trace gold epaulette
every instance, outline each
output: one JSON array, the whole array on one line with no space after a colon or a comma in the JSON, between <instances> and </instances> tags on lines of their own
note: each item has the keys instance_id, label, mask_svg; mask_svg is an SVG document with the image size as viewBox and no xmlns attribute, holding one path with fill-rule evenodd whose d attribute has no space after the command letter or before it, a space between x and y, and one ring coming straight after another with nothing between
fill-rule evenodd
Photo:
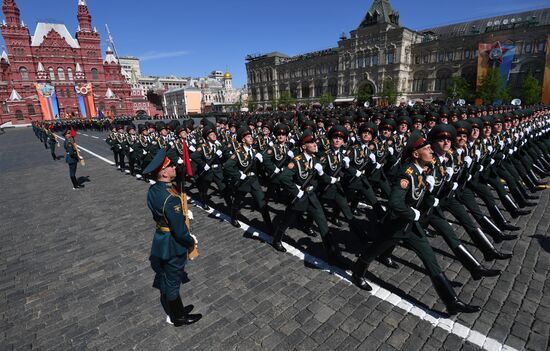
<instances>
[{"instance_id":1,"label":"gold epaulette","mask_svg":"<svg viewBox=\"0 0 550 351\"><path fill-rule=\"evenodd\" d=\"M412 176L414 172L414 171L412 167L408 167L405 172L408 176Z\"/></svg>"},{"instance_id":2,"label":"gold epaulette","mask_svg":"<svg viewBox=\"0 0 550 351\"><path fill-rule=\"evenodd\" d=\"M298 155L294 157L294 160L299 161L303 158L302 157L301 155Z\"/></svg>"}]
</instances>

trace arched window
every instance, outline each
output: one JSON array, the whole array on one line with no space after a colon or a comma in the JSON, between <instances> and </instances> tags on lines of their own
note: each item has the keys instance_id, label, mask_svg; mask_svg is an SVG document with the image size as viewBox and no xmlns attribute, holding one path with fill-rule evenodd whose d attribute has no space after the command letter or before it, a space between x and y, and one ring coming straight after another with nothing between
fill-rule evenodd
<instances>
[{"instance_id":1,"label":"arched window","mask_svg":"<svg viewBox=\"0 0 550 351\"><path fill-rule=\"evenodd\" d=\"M74 79L73 76L73 72L72 68L68 68L67 71L68 80L72 81Z\"/></svg>"},{"instance_id":2,"label":"arched window","mask_svg":"<svg viewBox=\"0 0 550 351\"><path fill-rule=\"evenodd\" d=\"M24 119L23 114L24 113L20 110L16 110L15 115L17 120L22 120Z\"/></svg>"},{"instance_id":3,"label":"arched window","mask_svg":"<svg viewBox=\"0 0 550 351\"><path fill-rule=\"evenodd\" d=\"M447 70L441 70L436 73L435 90L438 91L443 91L443 92L447 91L447 89L451 79L451 72Z\"/></svg>"},{"instance_id":4,"label":"arched window","mask_svg":"<svg viewBox=\"0 0 550 351\"><path fill-rule=\"evenodd\" d=\"M387 51L387 64L393 64L395 59L395 49L393 48L389 48Z\"/></svg>"},{"instance_id":5,"label":"arched window","mask_svg":"<svg viewBox=\"0 0 550 351\"><path fill-rule=\"evenodd\" d=\"M35 110L33 105L28 105L28 112L30 116L35 115Z\"/></svg>"},{"instance_id":6,"label":"arched window","mask_svg":"<svg viewBox=\"0 0 550 351\"><path fill-rule=\"evenodd\" d=\"M379 53L378 51L374 51L372 54L372 65L375 66L379 64Z\"/></svg>"},{"instance_id":7,"label":"arched window","mask_svg":"<svg viewBox=\"0 0 550 351\"><path fill-rule=\"evenodd\" d=\"M28 70L24 67L21 67L19 71L20 71L21 79L21 80L25 81L29 80Z\"/></svg>"},{"instance_id":8,"label":"arched window","mask_svg":"<svg viewBox=\"0 0 550 351\"><path fill-rule=\"evenodd\" d=\"M94 80L98 80L99 78L98 70L96 68L92 68L91 71L93 81Z\"/></svg>"},{"instance_id":9,"label":"arched window","mask_svg":"<svg viewBox=\"0 0 550 351\"><path fill-rule=\"evenodd\" d=\"M56 79L54 69L51 67L49 67L48 70L50 78L50 80L54 81Z\"/></svg>"},{"instance_id":10,"label":"arched window","mask_svg":"<svg viewBox=\"0 0 550 351\"><path fill-rule=\"evenodd\" d=\"M62 81L66 80L65 79L65 74L63 68L59 67L57 71L58 71L58 79Z\"/></svg>"},{"instance_id":11,"label":"arched window","mask_svg":"<svg viewBox=\"0 0 550 351\"><path fill-rule=\"evenodd\" d=\"M426 73L424 72L418 72L414 74L413 85L413 92L420 93L426 92L427 90L427 80Z\"/></svg>"}]
</instances>

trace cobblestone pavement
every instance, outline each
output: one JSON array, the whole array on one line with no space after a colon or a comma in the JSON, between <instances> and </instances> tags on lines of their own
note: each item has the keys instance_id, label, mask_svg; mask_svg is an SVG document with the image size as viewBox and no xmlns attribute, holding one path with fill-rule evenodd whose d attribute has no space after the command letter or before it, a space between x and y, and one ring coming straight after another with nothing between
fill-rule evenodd
<instances>
[{"instance_id":1,"label":"cobblestone pavement","mask_svg":"<svg viewBox=\"0 0 550 351\"><path fill-rule=\"evenodd\" d=\"M547 236L550 219L548 208L550 191L544 191L532 214L512 221L523 228L519 239L497 245L504 251L513 251L514 257L509 261L484 262L485 267L503 269L500 277L473 281L465 269L458 263L440 238L430 239L437 250L440 263L464 300L482 305L482 313L462 314L448 319L418 259L410 251L400 248L394 251L401 268L393 271L375 262L371 267L372 281L377 287L373 293L364 292L349 283L349 276L343 269L329 268L315 257L324 257L319 238L310 238L297 229L290 229L285 241L299 250L280 255L262 240L267 238L251 227L247 232L233 227L217 212L209 214L194 206L193 231L200 240L200 258L187 266L191 282L181 287L183 302L195 304L195 311L205 314L201 321L189 327L173 328L165 323L157 291L151 287L153 275L148 263L148 253L154 225L145 203L148 185L120 172L104 161L83 152L87 165L78 169L77 176L84 177L86 189L73 191L64 160L54 161L29 129L11 130L0 136L0 229L0 349L175 350L183 348L201 350L426 350L514 349L547 350L550 329L550 240ZM103 140L104 134L83 132L77 140L82 147L108 159L113 157ZM358 241L343 228L334 228L350 262L358 251ZM261 230L260 216L248 207L243 210L244 222ZM459 233L478 259L483 258L459 229ZM220 199L214 198L217 210L227 213ZM274 206L273 213L282 214L281 206Z\"/></svg>"}]
</instances>

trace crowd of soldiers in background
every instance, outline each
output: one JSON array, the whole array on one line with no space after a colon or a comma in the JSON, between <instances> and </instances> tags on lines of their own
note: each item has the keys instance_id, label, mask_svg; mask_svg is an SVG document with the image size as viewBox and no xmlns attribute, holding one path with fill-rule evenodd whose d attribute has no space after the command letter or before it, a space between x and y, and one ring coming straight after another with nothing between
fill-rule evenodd
<instances>
[{"instance_id":1,"label":"crowd of soldiers in background","mask_svg":"<svg viewBox=\"0 0 550 351\"><path fill-rule=\"evenodd\" d=\"M433 105L417 105L385 108L352 108L240 113L208 119L203 117L196 126L193 119L135 123L132 118L67 121L35 124L47 140L54 131L72 127L79 129L109 130L106 140L112 150L117 169L154 184L142 171L160 148L166 148L169 157L178 167L177 188L181 191L194 187L203 208L208 210L212 203L209 192L214 191L226 204L233 225L239 227L240 209L247 194L252 196L255 208L261 213L265 231L273 236L273 247L279 251L285 251L282 241L287 227L305 214L306 234L316 237L312 224L316 223L329 263L340 264L341 252L328 225L328 220L338 227L343 219L348 223L350 232L364 244L379 241L389 220L399 218L392 207L391 196L398 189L407 189L407 202L416 201L413 209L429 215L419 222L428 236L434 233L442 236L457 258L476 280L486 276L497 276L501 271L488 269L459 241L443 213L447 212L457 218L485 260L508 259L513 255L499 251L494 245L506 240L516 240L518 236L504 232L520 230L509 219L529 214L550 170L550 106L540 105L522 109L515 106L482 106L452 107ZM430 142L435 152L431 165L418 175L410 166L410 146L421 137ZM432 276L436 289L451 312L472 312L477 309L462 304L449 286ZM273 226L268 204L271 200L287 207L281 222ZM364 264L358 261L353 269L353 281L363 289L371 289L364 279ZM437 201L429 211L418 202L419 195L427 189ZM378 260L390 268L396 268L392 247L379 255ZM364 215L379 226L379 233L366 233L360 219ZM487 209L487 214L480 209L476 199L481 199ZM493 195L494 191L505 212L501 209ZM408 178L415 185L410 189Z\"/></svg>"}]
</instances>

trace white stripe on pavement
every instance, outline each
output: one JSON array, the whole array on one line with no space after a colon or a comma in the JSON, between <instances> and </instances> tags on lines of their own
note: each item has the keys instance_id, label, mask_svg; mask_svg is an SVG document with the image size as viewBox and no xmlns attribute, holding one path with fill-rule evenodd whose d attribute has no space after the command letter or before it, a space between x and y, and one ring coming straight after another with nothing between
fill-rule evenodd
<instances>
[{"instance_id":1,"label":"white stripe on pavement","mask_svg":"<svg viewBox=\"0 0 550 351\"><path fill-rule=\"evenodd\" d=\"M99 155L81 146L77 143L78 147L78 149L86 152L90 154L95 157L96 157L105 162L111 165L114 165L115 163L102 156ZM65 140L65 138L61 137L59 137L60 139Z\"/></svg>"},{"instance_id":2,"label":"white stripe on pavement","mask_svg":"<svg viewBox=\"0 0 550 351\"><path fill-rule=\"evenodd\" d=\"M422 306L416 305L406 300L386 289L374 283L369 281L369 283L372 287L370 294L401 309L406 313L412 314L420 319L428 322L435 327L438 327L467 341L485 350L492 351L518 351L518 350L474 330L464 325L445 317L438 313ZM331 274L352 285L351 276L347 271L329 264L323 260L302 251L293 246L283 242L283 245L288 253ZM251 233L255 237L267 243L271 244L273 240L271 236L240 221L242 231ZM207 213L212 214L217 218L230 222L230 216L210 208ZM79 148L104 161L112 165L115 163L90 151L79 146ZM190 203L194 204L201 210L200 202L189 197Z\"/></svg>"}]
</instances>

